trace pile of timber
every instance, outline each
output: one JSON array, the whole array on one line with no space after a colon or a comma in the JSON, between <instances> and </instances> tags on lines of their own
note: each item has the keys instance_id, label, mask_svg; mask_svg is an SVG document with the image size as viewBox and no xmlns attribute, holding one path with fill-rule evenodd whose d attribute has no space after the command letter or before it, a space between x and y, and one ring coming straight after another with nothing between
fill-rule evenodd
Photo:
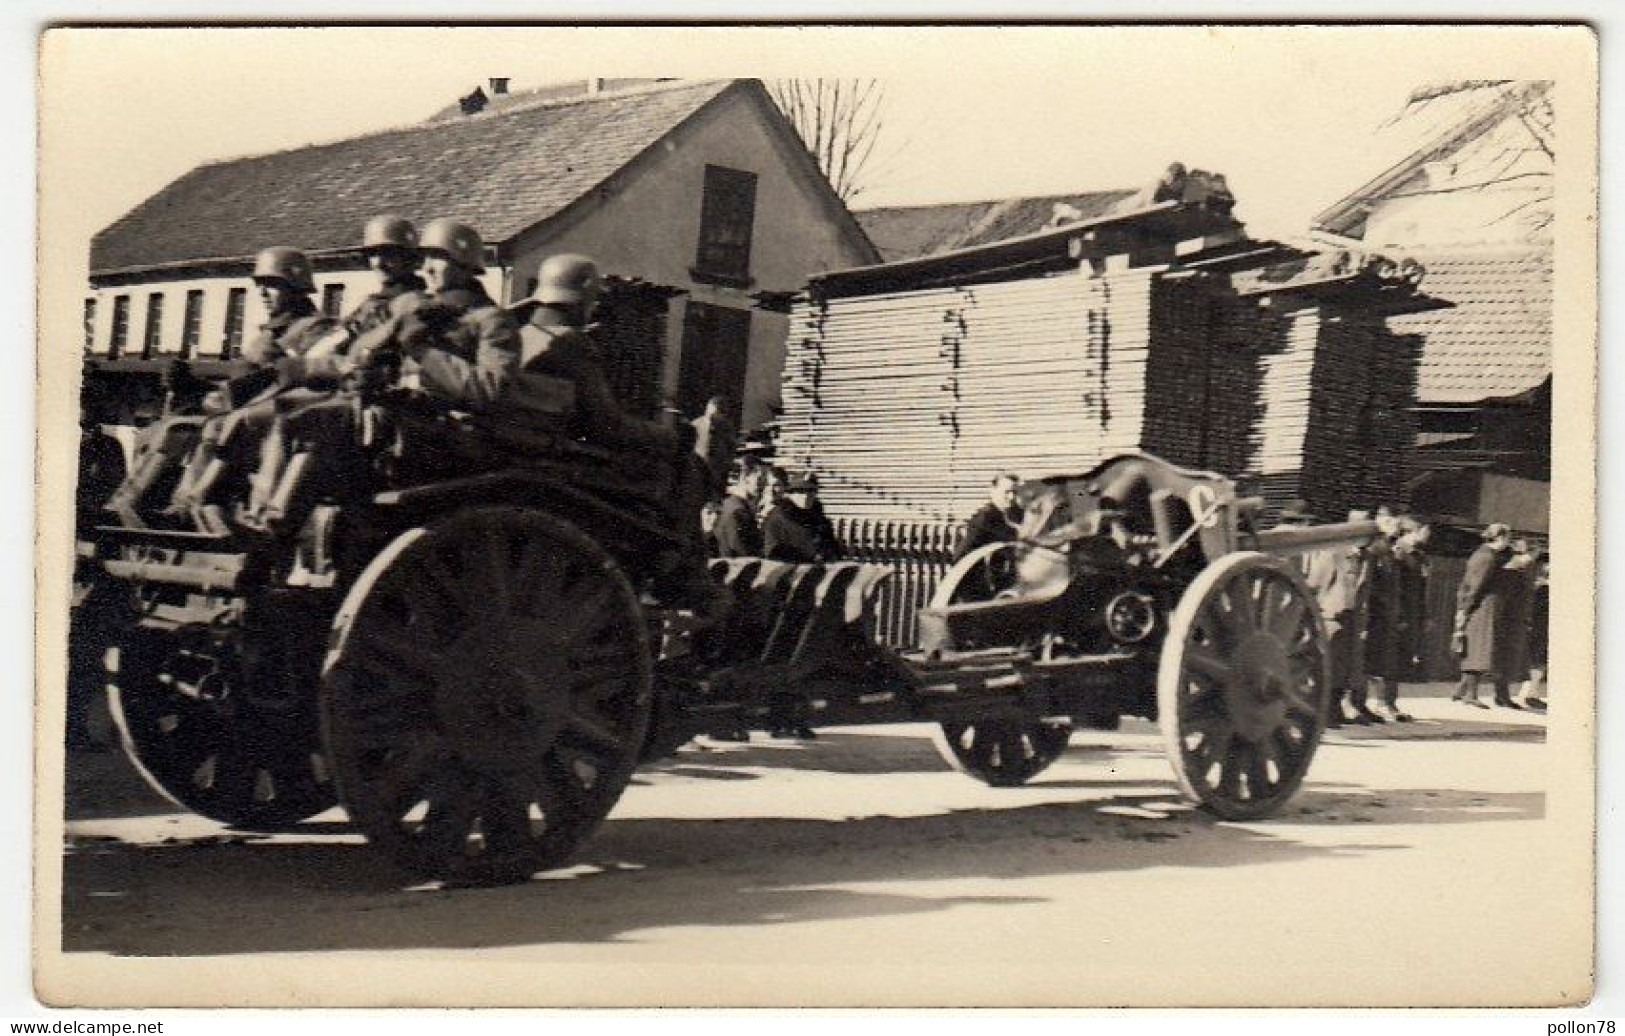
<instances>
[{"instance_id":1,"label":"pile of timber","mask_svg":"<svg viewBox=\"0 0 1625 1036\"><path fill-rule=\"evenodd\" d=\"M1405 478L1419 341L1387 330L1385 316L1435 304L1416 291L1419 272L1363 263L1304 262L1259 278L1256 267L1280 260L1279 247L1229 236L1135 255L1135 220L1118 218L1109 239L1080 235L1062 243L1069 263L1046 261L1040 237L1010 248L869 268L809 291L792 302L779 451L783 464L817 471L826 511L840 519L960 520L982 503L990 477L1004 470L1029 478L1083 471L1107 456L1134 448L1241 479L1276 506L1301 495L1327 517L1356 505L1398 500ZM1180 214L1164 207L1145 216L1165 228Z\"/></svg>"}]
</instances>

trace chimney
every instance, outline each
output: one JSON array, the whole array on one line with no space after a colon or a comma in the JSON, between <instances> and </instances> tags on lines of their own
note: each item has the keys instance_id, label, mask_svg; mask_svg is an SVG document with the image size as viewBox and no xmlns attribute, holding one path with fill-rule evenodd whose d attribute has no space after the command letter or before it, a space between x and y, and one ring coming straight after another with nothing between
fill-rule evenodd
<instances>
[{"instance_id":1,"label":"chimney","mask_svg":"<svg viewBox=\"0 0 1625 1036\"><path fill-rule=\"evenodd\" d=\"M505 77L498 78L495 77L487 79L491 96L499 96L508 94L510 79Z\"/></svg>"}]
</instances>

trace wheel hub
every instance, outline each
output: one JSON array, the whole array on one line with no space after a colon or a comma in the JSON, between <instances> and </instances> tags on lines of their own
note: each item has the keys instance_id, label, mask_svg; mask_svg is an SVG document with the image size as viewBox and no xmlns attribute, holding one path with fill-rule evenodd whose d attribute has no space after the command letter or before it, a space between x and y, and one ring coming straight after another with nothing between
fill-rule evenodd
<instances>
[{"instance_id":1,"label":"wheel hub","mask_svg":"<svg viewBox=\"0 0 1625 1036\"><path fill-rule=\"evenodd\" d=\"M1282 716L1285 693L1289 687L1292 669L1286 648L1277 638L1259 632L1242 640L1232 659L1234 676L1225 683L1226 703L1237 733L1248 740L1258 741L1278 726Z\"/></svg>"},{"instance_id":2,"label":"wheel hub","mask_svg":"<svg viewBox=\"0 0 1625 1036\"><path fill-rule=\"evenodd\" d=\"M436 715L453 749L468 763L485 773L504 773L528 767L551 749L568 706L561 692L563 668L557 661L559 654L532 640L527 644L516 643L514 636L476 631L453 646L436 676L434 700Z\"/></svg>"}]
</instances>

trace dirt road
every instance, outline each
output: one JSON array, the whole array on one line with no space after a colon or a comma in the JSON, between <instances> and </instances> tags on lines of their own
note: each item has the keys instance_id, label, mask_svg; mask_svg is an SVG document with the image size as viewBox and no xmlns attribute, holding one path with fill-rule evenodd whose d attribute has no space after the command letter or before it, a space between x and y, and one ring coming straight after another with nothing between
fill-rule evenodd
<instances>
[{"instance_id":1,"label":"dirt road","mask_svg":"<svg viewBox=\"0 0 1625 1036\"><path fill-rule=\"evenodd\" d=\"M1269 1002L1456 1002L1508 974L1509 999L1550 998L1564 989L1540 964L1571 949L1565 927L1547 913L1540 891L1557 864L1544 820L1545 719L1502 711L1473 713L1435 698L1413 703L1419 723L1330 733L1304 788L1280 817L1254 824L1218 823L1177 800L1154 727L1132 722L1119 732L1079 734L1063 759L1027 788L996 791L947 769L922 726L824 732L819 741L697 745L642 773L575 866L518 887L483 890L404 889L335 811L285 834L244 836L180 812L144 790L119 755L73 756L64 883L64 949L85 959L178 955L227 959L238 971L272 968L300 953L329 968L365 958L371 970L428 960L449 966L386 998L398 1003L471 999L453 964L473 962L517 977L500 991L511 1002L627 1003L654 989L662 1002L1020 1003ZM581 984L582 969L607 965L616 980Z\"/></svg>"}]
</instances>

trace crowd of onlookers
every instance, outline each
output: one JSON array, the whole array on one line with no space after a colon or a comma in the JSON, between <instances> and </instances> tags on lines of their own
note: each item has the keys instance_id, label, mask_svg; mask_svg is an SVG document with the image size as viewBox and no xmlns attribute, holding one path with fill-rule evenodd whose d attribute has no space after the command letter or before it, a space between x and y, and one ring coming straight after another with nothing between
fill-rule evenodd
<instances>
[{"instance_id":1,"label":"crowd of onlookers","mask_svg":"<svg viewBox=\"0 0 1625 1036\"><path fill-rule=\"evenodd\" d=\"M1420 676L1430 624L1427 589L1432 570L1427 551L1433 530L1427 522L1385 506L1349 512L1349 521L1374 519L1379 535L1363 546L1314 552L1302 560L1306 581L1317 596L1329 643L1331 691L1327 725L1409 722L1412 717L1399 708L1399 682ZM1490 681L1495 706L1544 712L1547 626L1547 564L1545 555L1498 522L1482 530L1483 543L1471 555L1456 596L1451 645L1462 675L1453 700L1477 708L1490 707L1479 699L1480 683ZM1282 509L1281 525L1305 525L1315 521L1300 500ZM1380 695L1373 705L1370 695L1374 686Z\"/></svg>"}]
</instances>

